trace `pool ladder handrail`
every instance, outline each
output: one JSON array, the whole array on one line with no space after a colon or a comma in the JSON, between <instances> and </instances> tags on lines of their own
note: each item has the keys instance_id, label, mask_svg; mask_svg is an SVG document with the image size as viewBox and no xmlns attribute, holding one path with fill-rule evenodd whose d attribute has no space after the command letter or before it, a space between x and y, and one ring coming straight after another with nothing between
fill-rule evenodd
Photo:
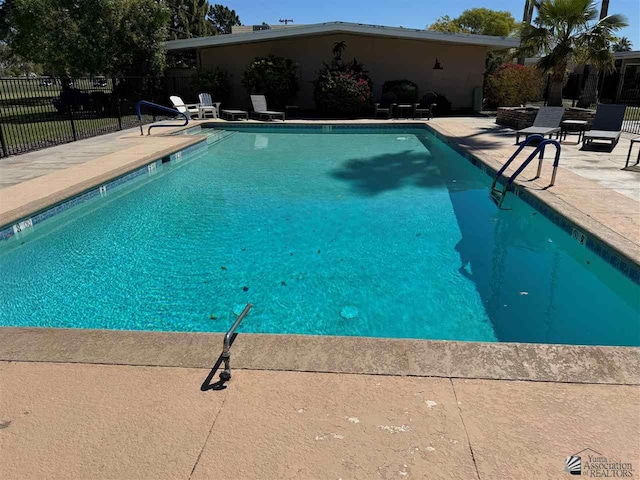
<instances>
[{"instance_id":1,"label":"pool ladder handrail","mask_svg":"<svg viewBox=\"0 0 640 480\"><path fill-rule=\"evenodd\" d=\"M535 134L528 137L519 147L498 171L495 176L491 188L490 197L500 209L509 187L518 176L529 164L539 153L539 162L535 179L540 178L545 148L549 144L555 147L555 155L551 180L549 187L554 185L561 152L561 145L557 140L547 139L545 140L543 135ZM520 166L505 182L502 190L496 188L497 183L506 169L516 158L525 147L529 145L532 141L538 141L540 142L535 149L525 160Z\"/></svg>"},{"instance_id":2,"label":"pool ladder handrail","mask_svg":"<svg viewBox=\"0 0 640 480\"><path fill-rule=\"evenodd\" d=\"M220 379L222 382L230 380L231 376L230 363L230 357L231 355L230 350L232 337L236 330L253 306L254 305L248 302L229 330L225 334L223 342L223 350L221 356L225 365L224 370L220 374Z\"/></svg>"},{"instance_id":3,"label":"pool ladder handrail","mask_svg":"<svg viewBox=\"0 0 640 480\"><path fill-rule=\"evenodd\" d=\"M170 124L150 125L148 129L147 135L150 135L150 129L158 127L166 127L164 128L173 127L184 126L188 125L189 121L189 116L186 114L175 109L143 100L139 100L136 105L137 116L138 118L141 135L144 135L143 130L142 120L141 113L141 107L146 106L167 112L184 117L186 123L182 124Z\"/></svg>"}]
</instances>

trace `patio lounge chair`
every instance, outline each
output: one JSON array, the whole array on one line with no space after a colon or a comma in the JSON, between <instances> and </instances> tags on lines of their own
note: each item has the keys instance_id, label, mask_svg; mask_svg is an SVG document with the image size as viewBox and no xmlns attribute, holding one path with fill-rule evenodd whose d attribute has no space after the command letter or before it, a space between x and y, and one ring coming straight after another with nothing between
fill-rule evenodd
<instances>
[{"instance_id":1,"label":"patio lounge chair","mask_svg":"<svg viewBox=\"0 0 640 480\"><path fill-rule=\"evenodd\" d=\"M191 118L194 114L199 116L199 104L185 104L182 99L178 96L170 96L170 100L172 103L175 109L182 113L186 114Z\"/></svg>"},{"instance_id":2,"label":"patio lounge chair","mask_svg":"<svg viewBox=\"0 0 640 480\"><path fill-rule=\"evenodd\" d=\"M277 111L272 111L268 110L267 105L266 97L263 95L250 95L253 108L253 112L259 119L265 117L269 120L273 120L275 116L276 117L280 117L284 122L285 118L285 112Z\"/></svg>"},{"instance_id":3,"label":"patio lounge chair","mask_svg":"<svg viewBox=\"0 0 640 480\"><path fill-rule=\"evenodd\" d=\"M219 113L221 102L213 102L210 93L201 93L198 95L200 100L199 111L199 118L205 118L207 114L212 114L213 118L217 118Z\"/></svg>"},{"instance_id":4,"label":"patio lounge chair","mask_svg":"<svg viewBox=\"0 0 640 480\"><path fill-rule=\"evenodd\" d=\"M533 124L533 126L520 130L516 132L516 144L519 144L519 136L524 134L526 139L529 135L535 134L544 136L549 135L549 139L555 132L557 136L560 131L560 125L564 112L564 107L540 107Z\"/></svg>"},{"instance_id":5,"label":"patio lounge chair","mask_svg":"<svg viewBox=\"0 0 640 480\"><path fill-rule=\"evenodd\" d=\"M393 114L393 110L396 105L397 96L392 92L388 92L382 95L381 102L374 104L374 118L377 118L379 114L385 115L387 118L391 118Z\"/></svg>"},{"instance_id":6,"label":"patio lounge chair","mask_svg":"<svg viewBox=\"0 0 640 480\"><path fill-rule=\"evenodd\" d=\"M619 140L621 134L622 126L626 109L626 105L622 104L600 104L597 108L596 114L590 131L585 132L583 139L583 146L592 144L593 140L600 140L611 143L611 151L615 147Z\"/></svg>"},{"instance_id":7,"label":"patio lounge chair","mask_svg":"<svg viewBox=\"0 0 640 480\"><path fill-rule=\"evenodd\" d=\"M238 118L248 120L249 118L249 114L247 111L234 109L222 109L220 112L221 117L225 119L233 121Z\"/></svg>"}]
</instances>

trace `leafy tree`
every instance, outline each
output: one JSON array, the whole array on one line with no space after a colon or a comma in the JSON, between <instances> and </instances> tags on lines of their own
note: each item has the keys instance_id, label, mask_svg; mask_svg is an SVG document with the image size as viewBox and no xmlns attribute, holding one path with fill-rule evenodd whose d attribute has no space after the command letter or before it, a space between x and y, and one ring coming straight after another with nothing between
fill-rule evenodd
<instances>
[{"instance_id":1,"label":"leafy tree","mask_svg":"<svg viewBox=\"0 0 640 480\"><path fill-rule=\"evenodd\" d=\"M220 34L230 34L233 26L238 26L242 25L239 17L234 10L232 10L225 6L218 4L209 7L207 18L214 31Z\"/></svg>"},{"instance_id":2,"label":"leafy tree","mask_svg":"<svg viewBox=\"0 0 640 480\"><path fill-rule=\"evenodd\" d=\"M116 75L147 75L161 72L165 62L165 54L161 44L166 37L169 11L161 1L149 0L12 0L7 16L10 27L9 44L16 54L41 65L49 73L61 75L107 74Z\"/></svg>"},{"instance_id":3,"label":"leafy tree","mask_svg":"<svg viewBox=\"0 0 640 480\"><path fill-rule=\"evenodd\" d=\"M603 71L610 71L613 67L613 57L609 46L615 32L627 25L625 17L621 15L609 15L599 20L596 2L589 0L541 0L536 3L538 14L533 25L523 24L521 30L521 42L520 55L527 56L542 55L537 65L540 70L551 74L551 85L548 104L554 106L562 106L562 91L568 63L572 61L578 64L590 64Z\"/></svg>"},{"instance_id":4,"label":"leafy tree","mask_svg":"<svg viewBox=\"0 0 640 480\"><path fill-rule=\"evenodd\" d=\"M427 28L430 30L452 33L465 33L498 36L507 36L513 33L516 29L517 23L509 11L497 11L484 8L474 8L466 10L458 17L453 19L446 15L437 19L433 24Z\"/></svg>"},{"instance_id":5,"label":"leafy tree","mask_svg":"<svg viewBox=\"0 0 640 480\"><path fill-rule=\"evenodd\" d=\"M627 37L623 36L616 39L612 46L613 51L616 52L620 52L631 51L632 49L632 43Z\"/></svg>"},{"instance_id":6,"label":"leafy tree","mask_svg":"<svg viewBox=\"0 0 640 480\"><path fill-rule=\"evenodd\" d=\"M210 6L208 0L171 0L168 4L171 10L171 16L169 24L169 30L168 39L172 40L184 38L188 38L208 36L216 34L215 30L207 18Z\"/></svg>"},{"instance_id":7,"label":"leafy tree","mask_svg":"<svg viewBox=\"0 0 640 480\"><path fill-rule=\"evenodd\" d=\"M231 91L230 78L228 72L219 67L215 67L210 69L199 69L192 78L193 89L199 93L208 93L212 95L212 100L226 103L229 101Z\"/></svg>"},{"instance_id":8,"label":"leafy tree","mask_svg":"<svg viewBox=\"0 0 640 480\"><path fill-rule=\"evenodd\" d=\"M18 55L4 42L0 42L0 76L28 76L32 74L42 74L42 68L38 65L27 61Z\"/></svg>"},{"instance_id":9,"label":"leafy tree","mask_svg":"<svg viewBox=\"0 0 640 480\"><path fill-rule=\"evenodd\" d=\"M437 31L447 33L461 33L461 28L456 19L452 19L449 15L445 15L440 17L432 24L426 27L428 30Z\"/></svg>"}]
</instances>

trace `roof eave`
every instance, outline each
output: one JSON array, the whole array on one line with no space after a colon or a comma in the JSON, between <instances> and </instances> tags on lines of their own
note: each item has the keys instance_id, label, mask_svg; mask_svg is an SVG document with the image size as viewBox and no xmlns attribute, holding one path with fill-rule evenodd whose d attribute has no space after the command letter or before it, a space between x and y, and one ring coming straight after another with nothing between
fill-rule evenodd
<instances>
[{"instance_id":1,"label":"roof eave","mask_svg":"<svg viewBox=\"0 0 640 480\"><path fill-rule=\"evenodd\" d=\"M491 50L511 48L516 48L520 42L518 38L462 34L452 34L422 30L346 23L332 22L333 23L308 25L283 29L205 37L168 41L163 44L167 50L180 50L259 42L296 37L333 34L337 33L350 34L358 34L391 38L408 39L466 45L484 46Z\"/></svg>"}]
</instances>

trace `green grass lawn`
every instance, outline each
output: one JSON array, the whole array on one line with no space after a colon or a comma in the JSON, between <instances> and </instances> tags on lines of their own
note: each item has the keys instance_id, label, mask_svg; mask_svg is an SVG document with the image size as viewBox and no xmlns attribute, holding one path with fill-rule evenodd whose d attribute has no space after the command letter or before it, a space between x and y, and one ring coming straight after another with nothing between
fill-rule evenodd
<instances>
[{"instance_id":1,"label":"green grass lawn","mask_svg":"<svg viewBox=\"0 0 640 480\"><path fill-rule=\"evenodd\" d=\"M74 140L72 127L68 117L61 116L59 120L34 122L30 123L2 123L2 131L6 143L11 153L19 153L62 143L70 142ZM77 139L86 138L102 134L118 131L118 119L113 117L105 118L74 118L74 125ZM123 115L122 120L123 129L134 127L138 125L137 115ZM153 119L149 116L145 116L142 123L150 123Z\"/></svg>"}]
</instances>

